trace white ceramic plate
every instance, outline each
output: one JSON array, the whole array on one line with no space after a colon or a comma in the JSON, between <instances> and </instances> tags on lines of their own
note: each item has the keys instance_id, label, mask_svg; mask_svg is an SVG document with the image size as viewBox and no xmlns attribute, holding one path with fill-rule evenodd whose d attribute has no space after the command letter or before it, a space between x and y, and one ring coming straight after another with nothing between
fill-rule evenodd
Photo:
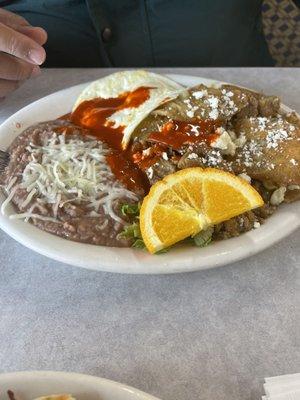
<instances>
[{"instance_id":1,"label":"white ceramic plate","mask_svg":"<svg viewBox=\"0 0 300 400\"><path fill-rule=\"evenodd\" d=\"M53 394L72 394L78 400L159 400L152 396L133 388L116 382L101 378L87 375L63 372L39 371L28 371L24 372L18 372L3 374L0 375L0 400L8 400L6 391L11 389L19 400L32 400L41 396Z\"/></svg>"},{"instance_id":2,"label":"white ceramic plate","mask_svg":"<svg viewBox=\"0 0 300 400\"><path fill-rule=\"evenodd\" d=\"M173 273L192 271L221 266L250 256L272 245L291 233L300 226L300 202L282 206L264 225L257 229L246 233L236 238L214 243L205 248L189 247L183 247L174 249L168 253L154 256L142 251L126 248L121 249L83 244L66 240L42 231L32 225L19 220L11 220L7 217L0 215L0 227L13 238L29 248L53 259L69 264L95 270L125 273L152 274ZM43 98L22 109L5 121L0 127L0 148L6 149L13 140L17 136L27 127L38 122L54 119L70 111L75 100L86 84L82 84L58 92ZM201 83L219 85L221 82L196 77L180 75L168 75L173 79L187 87ZM0 192L0 205L4 200L4 196ZM8 209L8 213L13 212L12 208Z\"/></svg>"}]
</instances>

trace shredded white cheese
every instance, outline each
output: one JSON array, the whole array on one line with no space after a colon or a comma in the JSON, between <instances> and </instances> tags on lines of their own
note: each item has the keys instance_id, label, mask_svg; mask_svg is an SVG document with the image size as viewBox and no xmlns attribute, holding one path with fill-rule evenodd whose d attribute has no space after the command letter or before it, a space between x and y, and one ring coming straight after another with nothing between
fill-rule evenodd
<instances>
[{"instance_id":1,"label":"shredded white cheese","mask_svg":"<svg viewBox=\"0 0 300 400\"><path fill-rule=\"evenodd\" d=\"M42 147L31 144L26 148L30 155L30 161L26 166L23 172L21 181L16 184L17 178L13 177L5 189L8 196L0 208L3 215L7 206L11 201L18 190L25 190L29 193L20 206L24 213L9 216L14 219L24 218L28 219L35 218L43 220L56 221L59 209L67 203L84 204L97 214L100 208L115 221L122 222L121 218L114 212L114 205L117 200L126 198L138 201L137 195L123 187L115 178L106 161L106 156L110 150L102 143L95 140L84 141L80 139L70 139L67 143L64 135L54 135L46 140ZM53 215L46 217L37 212L44 205L51 205ZM32 203L30 210L25 208Z\"/></svg>"}]
</instances>

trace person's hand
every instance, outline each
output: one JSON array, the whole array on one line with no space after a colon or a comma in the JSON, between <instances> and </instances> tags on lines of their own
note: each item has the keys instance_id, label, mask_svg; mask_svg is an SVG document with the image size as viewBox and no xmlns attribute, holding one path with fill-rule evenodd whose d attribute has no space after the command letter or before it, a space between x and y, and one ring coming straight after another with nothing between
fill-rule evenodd
<instances>
[{"instance_id":1,"label":"person's hand","mask_svg":"<svg viewBox=\"0 0 300 400\"><path fill-rule=\"evenodd\" d=\"M47 40L47 33L41 28L37 27L33 27L22 17L3 9L0 9L0 100L4 99L8 94L16 89L21 85L23 81L40 73L39 66L45 61L46 55L44 48L42 46Z\"/></svg>"}]
</instances>

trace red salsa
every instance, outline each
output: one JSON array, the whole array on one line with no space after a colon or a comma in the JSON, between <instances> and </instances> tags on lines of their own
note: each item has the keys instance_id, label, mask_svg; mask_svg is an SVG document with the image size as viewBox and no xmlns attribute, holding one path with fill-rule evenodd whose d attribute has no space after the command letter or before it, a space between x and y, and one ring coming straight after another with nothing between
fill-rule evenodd
<instances>
[{"instance_id":1,"label":"red salsa","mask_svg":"<svg viewBox=\"0 0 300 400\"><path fill-rule=\"evenodd\" d=\"M220 136L216 133L216 129L220 126L219 123L213 120L205 120L196 119L186 122L187 121L172 120L168 121L162 128L160 131L151 133L148 139L151 141L161 143L173 148L175 150L179 150L183 145L188 144L192 144L201 142L205 142L210 144L216 140Z\"/></svg>"},{"instance_id":2,"label":"red salsa","mask_svg":"<svg viewBox=\"0 0 300 400\"><path fill-rule=\"evenodd\" d=\"M142 190L147 193L149 189L149 182L144 172L135 165L132 159L132 155L130 150L122 150L122 143L124 127L120 126L114 129L114 123L109 121L109 117L116 112L123 109L128 108L138 107L150 98L150 87L140 87L131 92L122 93L119 97L106 99L102 98L98 98L84 101L77 107L70 117L71 122L88 129L98 139L107 143L113 150L111 154L107 156L107 160L116 178L131 190Z\"/></svg>"},{"instance_id":3,"label":"red salsa","mask_svg":"<svg viewBox=\"0 0 300 400\"><path fill-rule=\"evenodd\" d=\"M118 180L131 190L143 190L146 194L150 187L148 179L144 171L160 159L163 153L167 151L171 148L176 151L180 149L183 145L204 142L210 144L219 137L215 130L220 126L219 121L194 119L190 121L171 120L164 124L159 131L150 133L147 141L152 142L150 148L143 152L143 149L134 151L130 146L126 150L122 149L122 142L124 130L124 126L114 127L114 121L109 121L109 117L118 111L127 108L138 107L150 98L150 87L140 87L131 92L126 92L115 98L98 98L84 101L70 114L63 115L60 119L68 120L77 125L87 129L88 134L95 136L98 139L107 143L112 151L107 157L107 161L112 171ZM74 129L72 126L59 128L62 132L71 133Z\"/></svg>"}]
</instances>

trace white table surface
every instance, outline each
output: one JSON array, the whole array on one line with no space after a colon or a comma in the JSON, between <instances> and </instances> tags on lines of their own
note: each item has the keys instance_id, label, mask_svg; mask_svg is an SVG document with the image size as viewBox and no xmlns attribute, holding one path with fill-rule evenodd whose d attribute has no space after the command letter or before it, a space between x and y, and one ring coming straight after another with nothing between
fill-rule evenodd
<instances>
[{"instance_id":1,"label":"white table surface","mask_svg":"<svg viewBox=\"0 0 300 400\"><path fill-rule=\"evenodd\" d=\"M275 246L258 255L226 267L194 273L168 276L131 276L94 272L61 264L34 253L0 232L0 372L34 369L62 370L88 373L127 383L167 400L252 400L261 398L263 377L300 372L299 339L299 304L300 230ZM286 104L300 112L300 69L167 69L158 71L190 74L228 81L279 95ZM28 82L0 106L0 122L27 104L54 91L107 74L109 70L91 69L44 70L40 77Z\"/></svg>"}]
</instances>

